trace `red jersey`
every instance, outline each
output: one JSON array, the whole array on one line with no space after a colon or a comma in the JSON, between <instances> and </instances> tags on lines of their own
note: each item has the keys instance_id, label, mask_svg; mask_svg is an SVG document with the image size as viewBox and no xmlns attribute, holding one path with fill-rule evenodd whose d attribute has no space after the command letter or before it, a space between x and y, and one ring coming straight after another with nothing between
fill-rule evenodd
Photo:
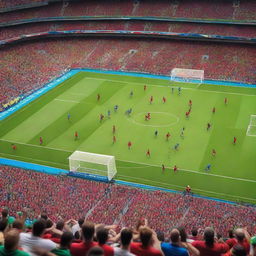
<instances>
[{"instance_id":1,"label":"red jersey","mask_svg":"<svg viewBox=\"0 0 256 256\"><path fill-rule=\"evenodd\" d=\"M163 98L163 102L165 103L166 102L166 98L164 96Z\"/></svg>"},{"instance_id":2,"label":"red jersey","mask_svg":"<svg viewBox=\"0 0 256 256\"><path fill-rule=\"evenodd\" d=\"M115 144L116 140L116 137L114 135L113 137L113 141Z\"/></svg>"},{"instance_id":3,"label":"red jersey","mask_svg":"<svg viewBox=\"0 0 256 256\"><path fill-rule=\"evenodd\" d=\"M78 137L78 132L75 132L75 137Z\"/></svg>"},{"instance_id":4,"label":"red jersey","mask_svg":"<svg viewBox=\"0 0 256 256\"><path fill-rule=\"evenodd\" d=\"M17 149L16 145L12 145L12 149L15 150Z\"/></svg>"},{"instance_id":5,"label":"red jersey","mask_svg":"<svg viewBox=\"0 0 256 256\"><path fill-rule=\"evenodd\" d=\"M215 110L215 106L212 110L213 113L215 113L216 109Z\"/></svg>"},{"instance_id":6,"label":"red jersey","mask_svg":"<svg viewBox=\"0 0 256 256\"><path fill-rule=\"evenodd\" d=\"M233 142L236 143L237 139L235 136Z\"/></svg>"},{"instance_id":7,"label":"red jersey","mask_svg":"<svg viewBox=\"0 0 256 256\"><path fill-rule=\"evenodd\" d=\"M175 172L176 172L178 168L177 168L176 164L173 169L174 171Z\"/></svg>"},{"instance_id":8,"label":"red jersey","mask_svg":"<svg viewBox=\"0 0 256 256\"><path fill-rule=\"evenodd\" d=\"M244 247L246 251L247 254L249 254L250 250L250 246L249 242L245 239L241 242L236 240L238 239L234 238L230 238L232 239L228 239L226 242L228 245L230 249L235 245L238 244Z\"/></svg>"},{"instance_id":9,"label":"red jersey","mask_svg":"<svg viewBox=\"0 0 256 256\"><path fill-rule=\"evenodd\" d=\"M229 248L229 246L225 243L214 243L213 247L208 247L205 243L205 241L195 241L191 244L200 251L200 256L220 256L224 253L228 252Z\"/></svg>"},{"instance_id":10,"label":"red jersey","mask_svg":"<svg viewBox=\"0 0 256 256\"><path fill-rule=\"evenodd\" d=\"M192 100L189 100L189 104L191 107L192 103Z\"/></svg>"},{"instance_id":11,"label":"red jersey","mask_svg":"<svg viewBox=\"0 0 256 256\"><path fill-rule=\"evenodd\" d=\"M138 243L132 242L130 248L131 253L132 253L138 256L162 256L161 250L160 252L159 250L154 248L154 247L149 246L147 247L143 247L141 243Z\"/></svg>"},{"instance_id":12,"label":"red jersey","mask_svg":"<svg viewBox=\"0 0 256 256\"><path fill-rule=\"evenodd\" d=\"M104 251L104 256L114 256L114 248L106 244L101 245L100 243L99 245Z\"/></svg>"},{"instance_id":13,"label":"red jersey","mask_svg":"<svg viewBox=\"0 0 256 256\"><path fill-rule=\"evenodd\" d=\"M72 243L70 248L70 252L72 256L83 256L87 254L87 253L90 249L91 248L96 246L99 244L96 242L82 242L80 243Z\"/></svg>"},{"instance_id":14,"label":"red jersey","mask_svg":"<svg viewBox=\"0 0 256 256\"><path fill-rule=\"evenodd\" d=\"M146 155L150 156L150 150L147 150Z\"/></svg>"},{"instance_id":15,"label":"red jersey","mask_svg":"<svg viewBox=\"0 0 256 256\"><path fill-rule=\"evenodd\" d=\"M129 149L130 148L132 144L129 140L128 145Z\"/></svg>"},{"instance_id":16,"label":"red jersey","mask_svg":"<svg viewBox=\"0 0 256 256\"><path fill-rule=\"evenodd\" d=\"M150 97L150 102L153 102L153 96Z\"/></svg>"}]
</instances>

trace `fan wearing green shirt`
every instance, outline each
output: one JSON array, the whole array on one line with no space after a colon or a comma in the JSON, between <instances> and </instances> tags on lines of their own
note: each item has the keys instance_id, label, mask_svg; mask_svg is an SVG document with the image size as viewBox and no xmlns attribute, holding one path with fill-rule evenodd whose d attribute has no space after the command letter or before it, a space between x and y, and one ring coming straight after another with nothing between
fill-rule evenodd
<instances>
[{"instance_id":1,"label":"fan wearing green shirt","mask_svg":"<svg viewBox=\"0 0 256 256\"><path fill-rule=\"evenodd\" d=\"M51 252L58 256L71 256L70 251L69 249L73 239L73 234L70 232L64 232L61 237L60 243L60 247L53 249Z\"/></svg>"},{"instance_id":2,"label":"fan wearing green shirt","mask_svg":"<svg viewBox=\"0 0 256 256\"><path fill-rule=\"evenodd\" d=\"M0 246L0 256L30 256L28 253L20 250L18 250L19 238L19 231L15 229L12 229L5 234L5 239L4 246Z\"/></svg>"}]
</instances>

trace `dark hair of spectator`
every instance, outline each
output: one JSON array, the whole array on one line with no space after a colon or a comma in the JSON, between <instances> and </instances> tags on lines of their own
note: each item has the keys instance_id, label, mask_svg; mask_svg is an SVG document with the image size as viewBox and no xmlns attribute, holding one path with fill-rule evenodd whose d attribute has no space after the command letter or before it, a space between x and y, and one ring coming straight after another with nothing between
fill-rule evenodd
<instances>
[{"instance_id":1,"label":"dark hair of spectator","mask_svg":"<svg viewBox=\"0 0 256 256\"><path fill-rule=\"evenodd\" d=\"M153 232L148 228L144 227L146 228L141 228L140 231L140 239L143 247L148 247L150 245L152 237Z\"/></svg>"},{"instance_id":2,"label":"dark hair of spectator","mask_svg":"<svg viewBox=\"0 0 256 256\"><path fill-rule=\"evenodd\" d=\"M41 219L39 220L38 220L33 224L32 233L35 236L41 236L43 233L46 227L46 223L45 220Z\"/></svg>"},{"instance_id":3,"label":"dark hair of spectator","mask_svg":"<svg viewBox=\"0 0 256 256\"><path fill-rule=\"evenodd\" d=\"M5 220L1 220L0 223L0 232L3 232L6 228L8 224L8 222L5 218Z\"/></svg>"},{"instance_id":4,"label":"dark hair of spectator","mask_svg":"<svg viewBox=\"0 0 256 256\"><path fill-rule=\"evenodd\" d=\"M23 222L20 220L17 219L13 222L12 227L18 229L19 230L23 230Z\"/></svg>"},{"instance_id":5,"label":"dark hair of spectator","mask_svg":"<svg viewBox=\"0 0 256 256\"><path fill-rule=\"evenodd\" d=\"M51 228L53 226L53 222L49 219L47 219L45 223L46 223L46 228Z\"/></svg>"},{"instance_id":6,"label":"dark hair of spectator","mask_svg":"<svg viewBox=\"0 0 256 256\"><path fill-rule=\"evenodd\" d=\"M180 232L180 236L181 242L186 242L187 240L187 235L184 227L182 226L181 226L177 228L179 231Z\"/></svg>"},{"instance_id":7,"label":"dark hair of spectator","mask_svg":"<svg viewBox=\"0 0 256 256\"><path fill-rule=\"evenodd\" d=\"M234 233L233 229L232 229L228 230L229 239L230 238L234 238Z\"/></svg>"},{"instance_id":8,"label":"dark hair of spectator","mask_svg":"<svg viewBox=\"0 0 256 256\"><path fill-rule=\"evenodd\" d=\"M81 228L85 220L84 216L83 218L79 218L78 223Z\"/></svg>"},{"instance_id":9,"label":"dark hair of spectator","mask_svg":"<svg viewBox=\"0 0 256 256\"><path fill-rule=\"evenodd\" d=\"M172 243L178 243L180 240L180 233L178 229L174 229L171 231L170 238Z\"/></svg>"},{"instance_id":10,"label":"dark hair of spectator","mask_svg":"<svg viewBox=\"0 0 256 256\"><path fill-rule=\"evenodd\" d=\"M102 248L100 247L94 247L92 248L88 251L87 256L104 256L104 252Z\"/></svg>"},{"instance_id":11,"label":"dark hair of spectator","mask_svg":"<svg viewBox=\"0 0 256 256\"><path fill-rule=\"evenodd\" d=\"M132 230L127 228L126 228L121 231L121 235L120 240L121 238L121 244L124 246L128 246L130 243L132 239L133 235Z\"/></svg>"},{"instance_id":12,"label":"dark hair of spectator","mask_svg":"<svg viewBox=\"0 0 256 256\"><path fill-rule=\"evenodd\" d=\"M96 234L97 240L100 245L102 245L106 243L108 239L108 230L106 228L102 228L98 230Z\"/></svg>"},{"instance_id":13,"label":"dark hair of spectator","mask_svg":"<svg viewBox=\"0 0 256 256\"><path fill-rule=\"evenodd\" d=\"M234 256L246 256L247 254L245 248L239 244L237 244L232 248L232 252L231 255Z\"/></svg>"},{"instance_id":14,"label":"dark hair of spectator","mask_svg":"<svg viewBox=\"0 0 256 256\"><path fill-rule=\"evenodd\" d=\"M64 232L61 237L60 243L61 247L68 248L69 248L71 243L72 243L73 238L73 234L70 232Z\"/></svg>"},{"instance_id":15,"label":"dark hair of spectator","mask_svg":"<svg viewBox=\"0 0 256 256\"><path fill-rule=\"evenodd\" d=\"M162 242L166 241L165 240L165 237L163 232L161 231L157 231L159 232L156 232L158 240Z\"/></svg>"},{"instance_id":16,"label":"dark hair of spectator","mask_svg":"<svg viewBox=\"0 0 256 256\"><path fill-rule=\"evenodd\" d=\"M7 218L8 214L8 210L7 209L3 209L1 213L2 214L2 218Z\"/></svg>"},{"instance_id":17,"label":"dark hair of spectator","mask_svg":"<svg viewBox=\"0 0 256 256\"><path fill-rule=\"evenodd\" d=\"M87 241L92 240L94 235L95 229L95 227L93 223L89 222L85 222L82 226L82 230L83 238Z\"/></svg>"},{"instance_id":18,"label":"dark hair of spectator","mask_svg":"<svg viewBox=\"0 0 256 256\"><path fill-rule=\"evenodd\" d=\"M197 228L193 228L191 231L192 236L194 236L194 237L198 235L198 231Z\"/></svg>"},{"instance_id":19,"label":"dark hair of spectator","mask_svg":"<svg viewBox=\"0 0 256 256\"><path fill-rule=\"evenodd\" d=\"M19 241L19 233L17 229L12 229L6 233L5 236L4 248L8 251L13 251L17 249Z\"/></svg>"},{"instance_id":20,"label":"dark hair of spectator","mask_svg":"<svg viewBox=\"0 0 256 256\"><path fill-rule=\"evenodd\" d=\"M213 247L214 243L214 230L210 228L206 228L204 232L204 238L205 242L208 247Z\"/></svg>"},{"instance_id":21,"label":"dark hair of spectator","mask_svg":"<svg viewBox=\"0 0 256 256\"><path fill-rule=\"evenodd\" d=\"M59 220L56 224L56 229L57 229L61 231L63 230L65 224L63 220Z\"/></svg>"},{"instance_id":22,"label":"dark hair of spectator","mask_svg":"<svg viewBox=\"0 0 256 256\"><path fill-rule=\"evenodd\" d=\"M46 213L42 213L41 216L42 219L47 220L48 218L47 214Z\"/></svg>"}]
</instances>

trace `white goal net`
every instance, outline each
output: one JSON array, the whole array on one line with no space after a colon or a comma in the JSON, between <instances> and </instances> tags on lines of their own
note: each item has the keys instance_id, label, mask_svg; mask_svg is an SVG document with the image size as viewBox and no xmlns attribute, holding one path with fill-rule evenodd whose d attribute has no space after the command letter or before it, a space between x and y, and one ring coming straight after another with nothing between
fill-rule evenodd
<instances>
[{"instance_id":1,"label":"white goal net","mask_svg":"<svg viewBox=\"0 0 256 256\"><path fill-rule=\"evenodd\" d=\"M198 82L202 83L204 79L204 70L189 69L175 68L171 71L171 81L191 82L195 82L198 83Z\"/></svg>"},{"instance_id":2,"label":"white goal net","mask_svg":"<svg viewBox=\"0 0 256 256\"><path fill-rule=\"evenodd\" d=\"M107 176L109 181L113 179L117 172L116 167L115 158L114 156L99 154L92 153L88 152L76 151L71 155L69 157L69 167L71 172L76 172L85 173L93 175Z\"/></svg>"},{"instance_id":3,"label":"white goal net","mask_svg":"<svg viewBox=\"0 0 256 256\"><path fill-rule=\"evenodd\" d=\"M248 126L246 135L249 136L256 136L256 115L251 115L250 120L250 122Z\"/></svg>"}]
</instances>

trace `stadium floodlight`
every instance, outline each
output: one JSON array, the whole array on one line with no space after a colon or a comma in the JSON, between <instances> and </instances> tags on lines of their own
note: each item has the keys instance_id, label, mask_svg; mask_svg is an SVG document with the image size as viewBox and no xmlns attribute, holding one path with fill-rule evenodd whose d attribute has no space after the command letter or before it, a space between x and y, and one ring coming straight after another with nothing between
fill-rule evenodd
<instances>
[{"instance_id":1,"label":"stadium floodlight","mask_svg":"<svg viewBox=\"0 0 256 256\"><path fill-rule=\"evenodd\" d=\"M87 152L77 151L76 151L70 155L68 159L69 159L69 163L70 171L73 172L88 173L86 174L94 175L107 176L109 181L113 179L117 172L116 167L115 158L114 156L99 154Z\"/></svg>"},{"instance_id":2,"label":"stadium floodlight","mask_svg":"<svg viewBox=\"0 0 256 256\"><path fill-rule=\"evenodd\" d=\"M251 115L250 120L250 122L247 129L246 135L249 136L256 136L256 115Z\"/></svg>"},{"instance_id":3,"label":"stadium floodlight","mask_svg":"<svg viewBox=\"0 0 256 256\"><path fill-rule=\"evenodd\" d=\"M204 78L204 70L189 69L175 68L171 70L171 81L192 82L196 82L200 81L200 85L203 82Z\"/></svg>"}]
</instances>

